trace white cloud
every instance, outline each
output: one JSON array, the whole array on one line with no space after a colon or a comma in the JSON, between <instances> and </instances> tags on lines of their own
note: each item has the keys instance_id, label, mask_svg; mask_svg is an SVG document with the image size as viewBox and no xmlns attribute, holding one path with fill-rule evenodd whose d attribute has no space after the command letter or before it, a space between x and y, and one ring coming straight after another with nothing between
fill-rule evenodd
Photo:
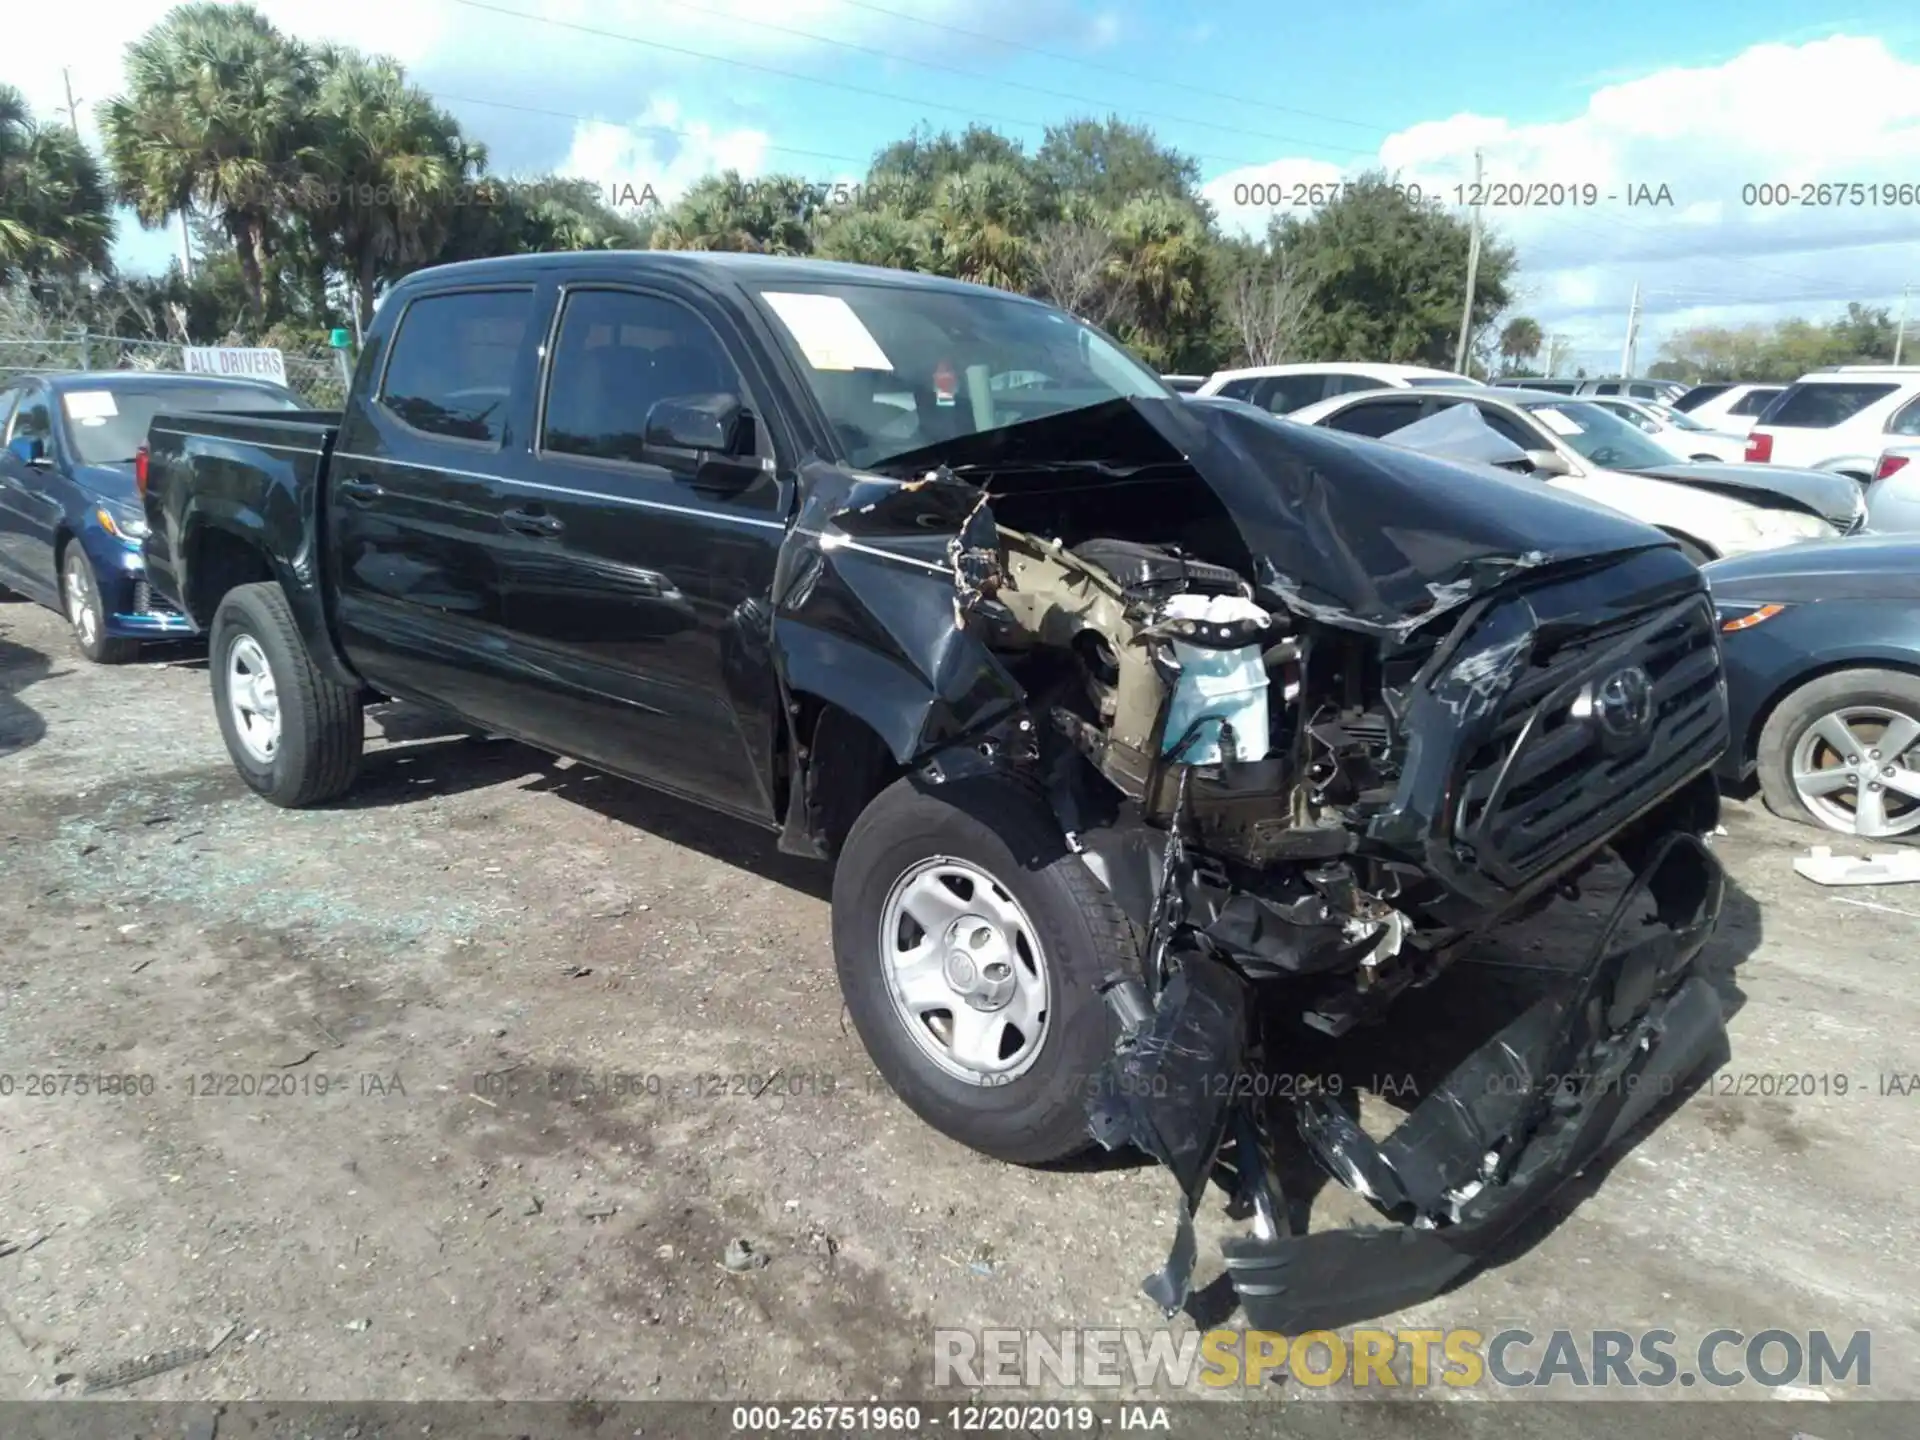
<instances>
[{"instance_id":1,"label":"white cloud","mask_svg":"<svg viewBox=\"0 0 1920 1440\"><path fill-rule=\"evenodd\" d=\"M1472 112L1423 123L1387 137L1374 159L1342 167L1349 174L1376 164L1454 205L1472 176L1476 146L1489 182L1524 182L1527 200L1543 199L1534 186L1594 187L1594 204L1488 206L1483 211L1495 234L1518 245L1529 307L1547 328L1566 332L1595 356L1617 355L1632 286L1640 282L1645 316L1638 354L1651 360L1662 335L1694 323L1736 323L1794 313L1824 316L1852 299L1885 304L1920 273L1913 241L1920 225L1920 65L1903 59L1876 38L1832 36L1796 44L1759 44L1722 65L1671 69L1597 88L1583 113L1565 121L1527 125ZM1269 208L1232 203L1251 184L1332 178L1335 166L1285 158L1219 176L1207 189L1226 221L1255 234L1264 229ZM1800 186L1824 184L1907 184L1907 203L1848 204L1846 193L1829 193L1830 204L1799 205ZM1784 184L1796 204L1743 204L1743 185ZM1665 186L1672 205L1629 204L1628 194Z\"/></svg>"},{"instance_id":2,"label":"white cloud","mask_svg":"<svg viewBox=\"0 0 1920 1440\"><path fill-rule=\"evenodd\" d=\"M612 202L627 208L647 192L668 204L702 176L734 168L747 178L763 172L769 137L749 128L721 131L702 121L686 119L676 100L656 96L639 116L624 124L596 122L578 125L569 152L556 168L558 173L592 180Z\"/></svg>"}]
</instances>

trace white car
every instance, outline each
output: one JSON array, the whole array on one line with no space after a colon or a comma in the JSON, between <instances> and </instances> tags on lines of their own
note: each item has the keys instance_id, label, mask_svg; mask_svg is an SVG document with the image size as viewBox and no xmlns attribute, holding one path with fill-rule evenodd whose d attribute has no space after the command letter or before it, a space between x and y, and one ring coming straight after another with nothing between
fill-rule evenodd
<instances>
[{"instance_id":1,"label":"white car","mask_svg":"<svg viewBox=\"0 0 1920 1440\"><path fill-rule=\"evenodd\" d=\"M1709 429L1747 432L1771 402L1785 390L1785 384L1739 383L1715 382L1694 387L1674 403L1676 407Z\"/></svg>"},{"instance_id":2,"label":"white car","mask_svg":"<svg viewBox=\"0 0 1920 1440\"><path fill-rule=\"evenodd\" d=\"M1448 390L1388 391L1337 397L1307 407L1287 419L1377 439L1457 404L1474 404L1489 427L1525 452L1534 474L1555 488L1624 513L1669 533L1695 563L1843 533L1840 527L1796 495L1754 483L1732 484L1748 465L1705 467L1696 482L1672 455L1639 430L1583 398L1477 385ZM1639 470L1666 471L1658 477Z\"/></svg>"},{"instance_id":3,"label":"white car","mask_svg":"<svg viewBox=\"0 0 1920 1440\"><path fill-rule=\"evenodd\" d=\"M1717 432L1682 413L1651 402L1582 395L1581 400L1606 410L1633 425L1681 460L1737 462L1743 460L1746 440L1744 434Z\"/></svg>"},{"instance_id":4,"label":"white car","mask_svg":"<svg viewBox=\"0 0 1920 1440\"><path fill-rule=\"evenodd\" d=\"M1196 394L1239 400L1283 416L1312 403L1351 393L1435 386L1479 386L1479 382L1460 374L1418 366L1348 362L1273 365L1215 372Z\"/></svg>"},{"instance_id":5,"label":"white car","mask_svg":"<svg viewBox=\"0 0 1920 1440\"><path fill-rule=\"evenodd\" d=\"M1749 433L1745 456L1747 462L1825 469L1848 475L1864 484L1872 479L1879 456L1888 448L1920 438L1920 366L1843 366L1806 375L1786 389Z\"/></svg>"},{"instance_id":6,"label":"white car","mask_svg":"<svg viewBox=\"0 0 1920 1440\"><path fill-rule=\"evenodd\" d=\"M1889 448L1879 459L1867 492L1868 528L1875 533L1903 533L1920 531L1920 444Z\"/></svg>"}]
</instances>

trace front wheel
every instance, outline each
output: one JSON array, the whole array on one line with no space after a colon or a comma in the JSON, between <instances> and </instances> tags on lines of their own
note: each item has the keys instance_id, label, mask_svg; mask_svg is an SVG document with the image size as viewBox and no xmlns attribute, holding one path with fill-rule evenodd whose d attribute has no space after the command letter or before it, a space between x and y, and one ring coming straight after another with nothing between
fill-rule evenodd
<instances>
[{"instance_id":1,"label":"front wheel","mask_svg":"<svg viewBox=\"0 0 1920 1440\"><path fill-rule=\"evenodd\" d=\"M1762 730L1757 753L1759 779L1767 806L1781 816L1867 839L1920 838L1920 677L1899 671L1856 669L1820 677L1788 695L1773 711Z\"/></svg>"},{"instance_id":2,"label":"front wheel","mask_svg":"<svg viewBox=\"0 0 1920 1440\"><path fill-rule=\"evenodd\" d=\"M881 793L857 820L838 858L834 876L832 920L836 963L845 1003L868 1053L887 1082L922 1119L963 1144L1010 1163L1037 1164L1064 1158L1087 1148L1089 1083L1111 1054L1117 1031L1098 986L1110 972L1141 973L1138 934L1083 862L1065 848L1057 823L1036 795L1008 779L984 777L924 787L904 778Z\"/></svg>"},{"instance_id":3,"label":"front wheel","mask_svg":"<svg viewBox=\"0 0 1920 1440\"><path fill-rule=\"evenodd\" d=\"M311 663L283 590L272 582L239 586L223 597L212 622L209 655L213 692L220 728L236 768L250 787L276 805L296 808L322 803L345 793L355 779L364 744L364 724L358 690L333 683Z\"/></svg>"},{"instance_id":4,"label":"front wheel","mask_svg":"<svg viewBox=\"0 0 1920 1440\"><path fill-rule=\"evenodd\" d=\"M137 650L137 642L122 638L110 638L107 633L107 615L97 574L83 545L76 540L69 540L62 555L61 583L64 608L78 647L88 660L101 664L118 664L132 658Z\"/></svg>"}]
</instances>

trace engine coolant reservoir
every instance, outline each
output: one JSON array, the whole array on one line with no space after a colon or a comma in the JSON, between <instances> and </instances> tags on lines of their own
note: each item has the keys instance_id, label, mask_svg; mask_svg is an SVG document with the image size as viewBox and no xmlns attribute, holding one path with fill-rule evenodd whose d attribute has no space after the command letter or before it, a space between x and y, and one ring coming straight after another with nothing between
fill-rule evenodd
<instances>
[{"instance_id":1,"label":"engine coolant reservoir","mask_svg":"<svg viewBox=\"0 0 1920 1440\"><path fill-rule=\"evenodd\" d=\"M1225 758L1220 738L1222 723L1231 726L1234 759L1248 761L1266 758L1269 744L1268 680L1260 644L1222 650L1177 639L1171 641L1181 672L1170 703L1163 748L1170 753L1198 720L1207 720L1200 734L1179 759L1189 764L1216 764ZM1247 598L1232 595L1208 596L1184 594L1171 597L1163 607L1166 615L1215 625L1265 620L1267 612Z\"/></svg>"}]
</instances>

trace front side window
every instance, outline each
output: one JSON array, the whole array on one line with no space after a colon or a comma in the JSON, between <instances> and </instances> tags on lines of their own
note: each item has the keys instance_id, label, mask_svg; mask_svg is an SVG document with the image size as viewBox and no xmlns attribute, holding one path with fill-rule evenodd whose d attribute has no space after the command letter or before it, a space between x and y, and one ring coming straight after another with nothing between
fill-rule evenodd
<instances>
[{"instance_id":1,"label":"front side window","mask_svg":"<svg viewBox=\"0 0 1920 1440\"><path fill-rule=\"evenodd\" d=\"M380 396L381 405L414 429L450 438L499 444L504 436L514 374L534 311L532 289L459 292L423 297L410 303L393 343Z\"/></svg>"},{"instance_id":2,"label":"front side window","mask_svg":"<svg viewBox=\"0 0 1920 1440\"><path fill-rule=\"evenodd\" d=\"M1215 393L1218 397L1246 402L1250 401L1256 387L1260 382L1255 378L1241 378L1223 383Z\"/></svg>"},{"instance_id":3,"label":"front side window","mask_svg":"<svg viewBox=\"0 0 1920 1440\"><path fill-rule=\"evenodd\" d=\"M1320 422L1326 427L1359 436L1381 438L1420 419L1422 401L1412 398L1357 403Z\"/></svg>"},{"instance_id":4,"label":"front side window","mask_svg":"<svg viewBox=\"0 0 1920 1440\"><path fill-rule=\"evenodd\" d=\"M1527 426L1504 409L1483 405L1478 407L1482 418L1487 425L1503 438L1523 450L1535 450L1547 447L1541 436L1529 431Z\"/></svg>"},{"instance_id":5,"label":"front side window","mask_svg":"<svg viewBox=\"0 0 1920 1440\"><path fill-rule=\"evenodd\" d=\"M744 400L738 373L712 330L689 308L672 300L625 291L581 290L568 294L550 371L541 442L542 451L647 464L658 457L645 455L644 435L649 413L659 401L731 395Z\"/></svg>"},{"instance_id":6,"label":"front side window","mask_svg":"<svg viewBox=\"0 0 1920 1440\"><path fill-rule=\"evenodd\" d=\"M1595 466L1614 469L1648 468L1672 464L1674 456L1626 422L1597 405L1573 399L1564 402L1526 406L1530 418Z\"/></svg>"},{"instance_id":7,"label":"front side window","mask_svg":"<svg viewBox=\"0 0 1920 1440\"><path fill-rule=\"evenodd\" d=\"M1728 407L1727 413L1731 416L1751 417L1760 415L1782 392L1781 388L1765 387L1756 387L1738 399Z\"/></svg>"},{"instance_id":8,"label":"front side window","mask_svg":"<svg viewBox=\"0 0 1920 1440\"><path fill-rule=\"evenodd\" d=\"M1892 384L1864 382L1809 382L1790 385L1765 415L1764 424L1797 428L1826 429L1843 423L1873 404L1895 393L1899 386Z\"/></svg>"},{"instance_id":9,"label":"front side window","mask_svg":"<svg viewBox=\"0 0 1920 1440\"><path fill-rule=\"evenodd\" d=\"M50 448L52 444L51 412L43 393L27 392L21 401L19 411L14 418L8 439L39 438Z\"/></svg>"},{"instance_id":10,"label":"front side window","mask_svg":"<svg viewBox=\"0 0 1920 1440\"><path fill-rule=\"evenodd\" d=\"M1099 332L1061 311L1009 296L913 285L783 282L754 290L775 332L790 353L853 464L873 467L927 446L1121 400L1175 400L1161 378ZM995 389L991 378L1011 372L1037 372L1046 383ZM914 401L910 410L896 402L903 394Z\"/></svg>"}]
</instances>

